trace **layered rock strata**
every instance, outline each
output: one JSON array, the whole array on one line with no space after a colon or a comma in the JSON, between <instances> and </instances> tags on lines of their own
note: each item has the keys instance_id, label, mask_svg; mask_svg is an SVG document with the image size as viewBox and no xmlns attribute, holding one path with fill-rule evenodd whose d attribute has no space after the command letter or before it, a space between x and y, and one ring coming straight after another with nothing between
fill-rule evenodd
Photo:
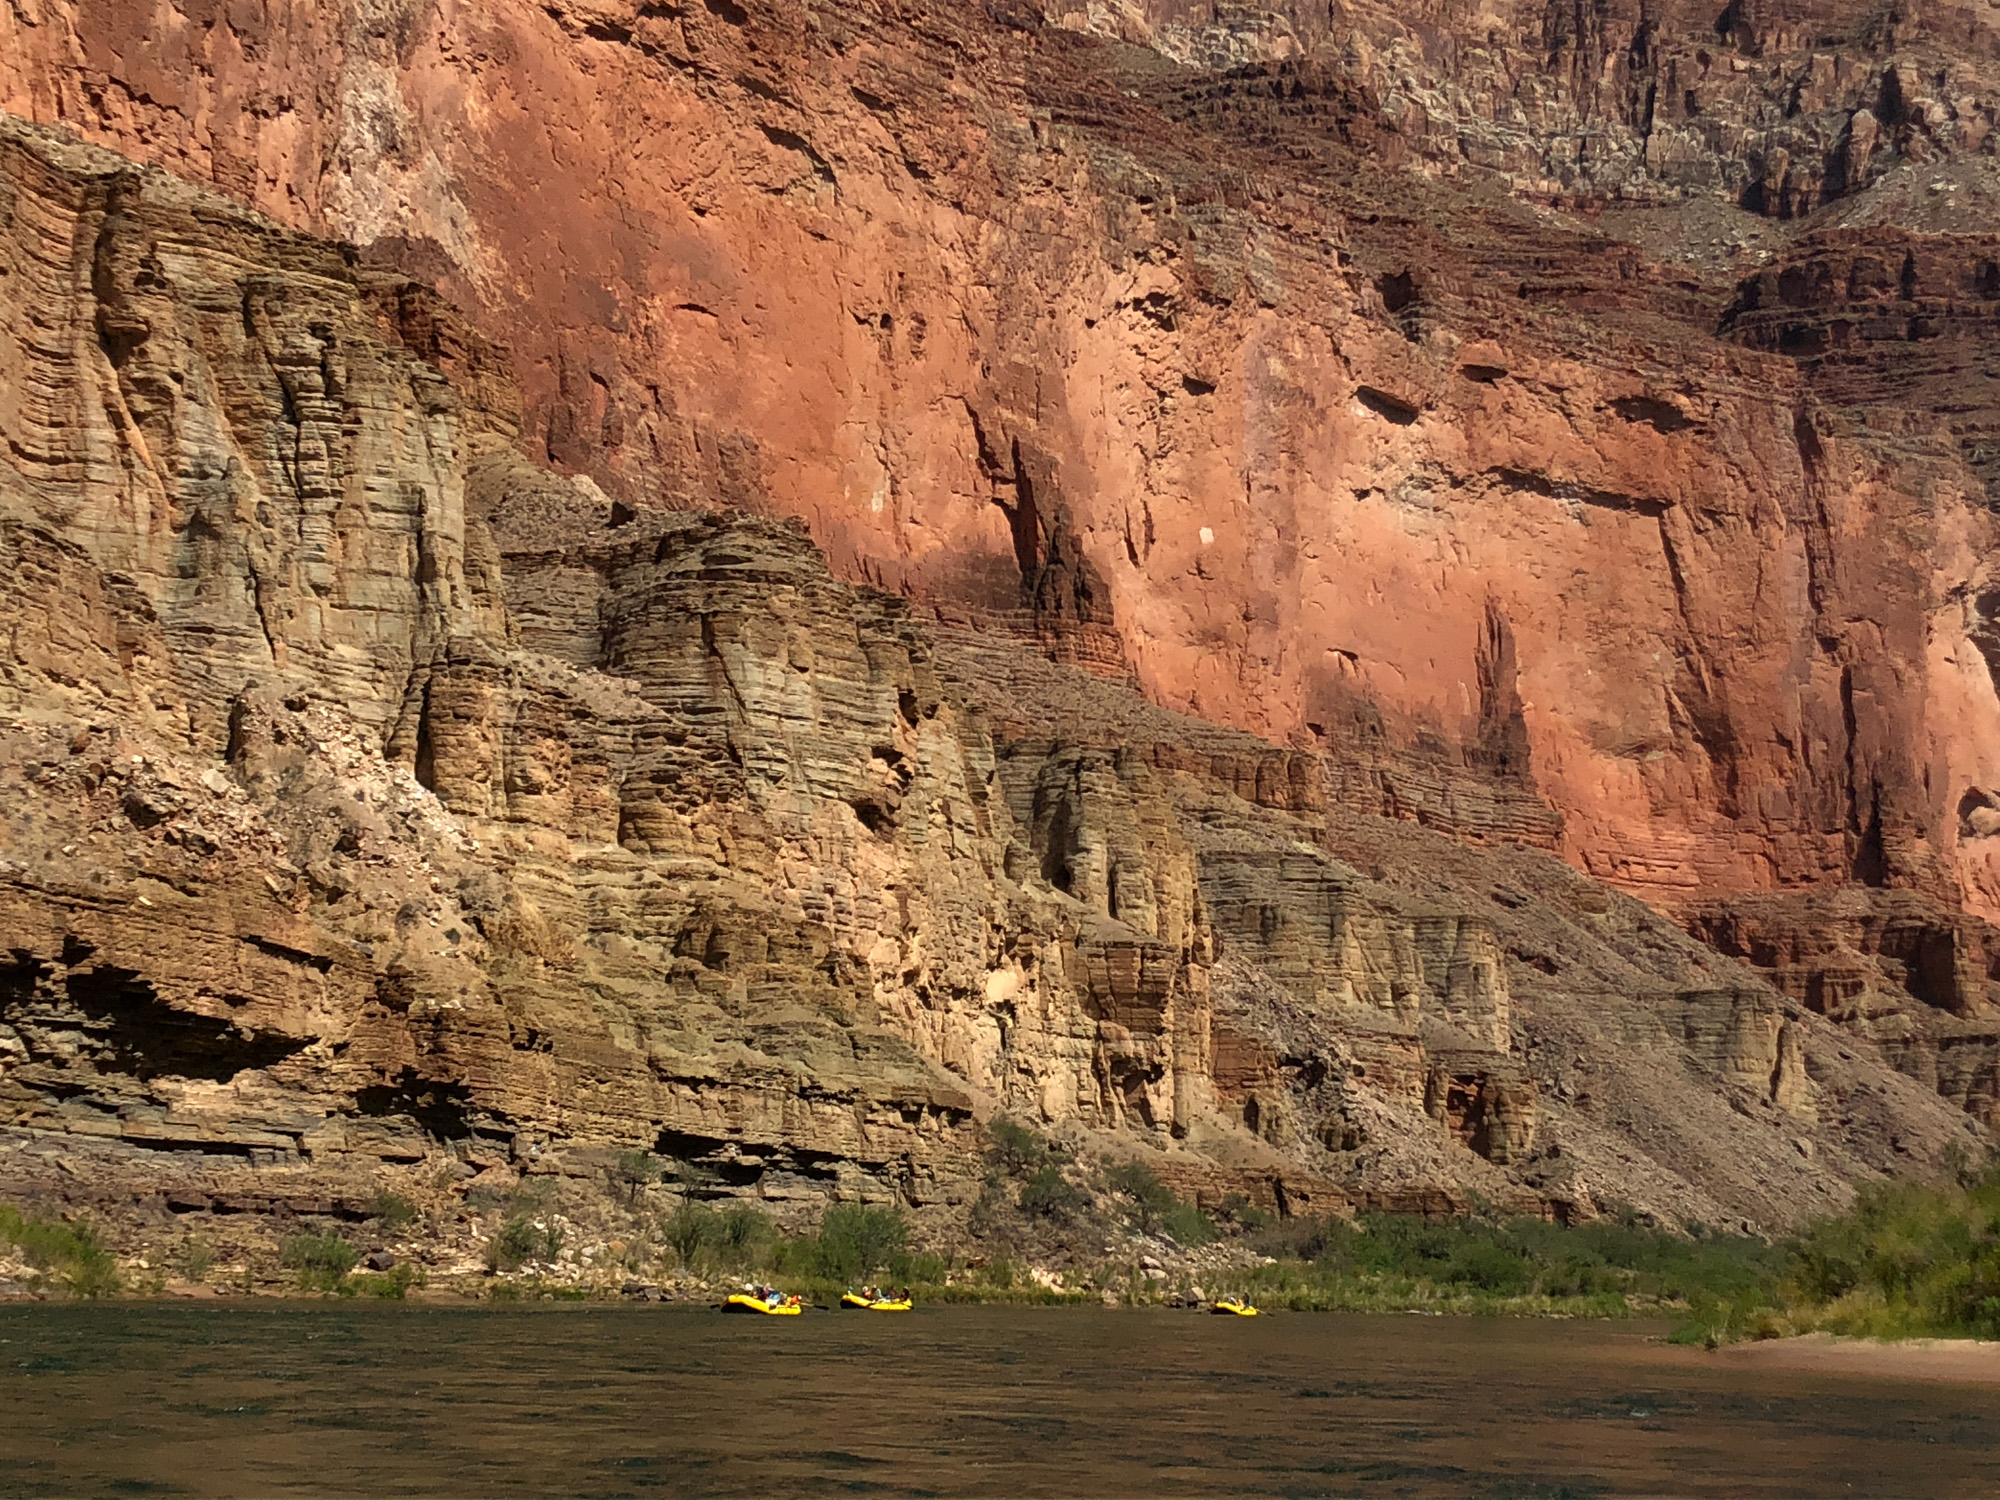
<instances>
[{"instance_id":1,"label":"layered rock strata","mask_svg":"<svg viewBox=\"0 0 2000 1500\"><path fill-rule=\"evenodd\" d=\"M1740 897L1683 913L1693 932L1762 972L1787 995L1860 1037L1869 1038L1898 1069L1931 1087L1989 1126L2000 1121L2000 949L1996 949L1993 928L1913 893L1848 889L1799 897Z\"/></svg>"},{"instance_id":2,"label":"layered rock strata","mask_svg":"<svg viewBox=\"0 0 2000 1500\"><path fill-rule=\"evenodd\" d=\"M1509 4L1473 16L1446 8L1284 3L1255 6L1164 0L1073 8L1057 2L1047 8L1058 26L1142 43L1198 71L1248 84L1274 79L1292 114L1326 114L1327 84L1373 105L1404 157L1441 176L1490 171L1519 193L1581 203L1726 198L1772 218L1795 219L1863 191L1903 166L1991 153L1999 102L2000 22L1979 3L1946 3L1893 13L1853 0L1709 5L1610 3L1585 12Z\"/></svg>"},{"instance_id":3,"label":"layered rock strata","mask_svg":"<svg viewBox=\"0 0 2000 1500\"><path fill-rule=\"evenodd\" d=\"M11 122L0 135L0 353L8 371L1 478L0 1077L11 1190L127 1214L356 1213L383 1184L522 1170L588 1175L636 1148L677 1161L709 1188L806 1210L831 1197L896 1200L946 1218L978 1189L982 1119L1005 1108L1093 1154L1140 1154L1198 1198L1243 1191L1291 1212L1502 1205L1579 1216L1620 1200L1673 1219L1776 1225L1837 1204L1855 1179L1978 1146L1979 1128L1857 1039L1627 898L1523 844L1484 848L1355 806L1325 756L1186 718L1011 637L923 622L904 600L840 582L795 523L626 504L526 460L502 357L426 290L120 158Z\"/></svg>"},{"instance_id":4,"label":"layered rock strata","mask_svg":"<svg viewBox=\"0 0 2000 1500\"><path fill-rule=\"evenodd\" d=\"M1062 723L1084 775L1062 768L1064 847L1082 850L1051 871L1107 909L1140 868L1182 857L1145 814L1149 797L1170 777L1214 942L1210 1075L1223 1135L1208 1121L1188 1137L1224 1160L1242 1151L1235 1129L1315 1160L1363 1204L1435 1212L1540 1194L1550 1213L1589 1215L1636 1182L1663 1183L1671 1162L1738 1160L1742 1186L1710 1197L1710 1223L1756 1221L1759 1200L1809 1216L1817 1193L1794 1173L1824 1170L1830 1129L1848 1153L1869 1138L1882 1170L1901 1170L1917 1140L1901 1120L1946 1121L1957 1111L1925 1081L1896 1074L1878 1047L1690 939L1670 920L1528 846L1478 847L1398 821L1351 811L1316 785L1284 774L1297 753L1162 712L1128 692L1082 682L1015 644L947 630L937 648L958 693L989 706L1001 776L1018 808L1048 808L1049 724ZM1979 1149L1962 1116L1937 1139Z\"/></svg>"}]
</instances>

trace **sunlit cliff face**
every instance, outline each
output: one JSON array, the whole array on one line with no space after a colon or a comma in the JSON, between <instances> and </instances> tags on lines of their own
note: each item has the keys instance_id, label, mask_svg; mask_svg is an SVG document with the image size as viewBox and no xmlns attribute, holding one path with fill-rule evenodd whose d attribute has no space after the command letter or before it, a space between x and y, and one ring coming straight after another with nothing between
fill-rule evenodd
<instances>
[{"instance_id":1,"label":"sunlit cliff face","mask_svg":"<svg viewBox=\"0 0 2000 1500\"><path fill-rule=\"evenodd\" d=\"M234 1151L414 1151L448 1127L500 1154L565 1131L607 1150L652 1140L789 1193L855 1186L947 1203L971 1179L982 1110L1173 1142L1226 1131L1187 1179L1418 1207L1489 1189L1541 1212L1602 1169L1676 1214L1799 1217L1906 1149L1930 1160L2000 1098L1990 981L2000 804L1989 358L2000 292L1988 24L1948 11L1905 33L1839 14L1599 15L1579 27L1505 11L926 10L560 4L19 8L0 18L0 105L146 159L353 251L286 236L166 178L20 143L0 214L18 273L1 287L17 395L11 698L67 810L31 835L44 854L103 822L129 930L172 936L172 964L150 973L73 888L24 896L21 993L95 1035L121 1005L205 1016L224 1055L166 1101L147 1062L104 1097L166 1130L197 1105ZM1679 910L1703 949L1596 880ZM1815 1157L1793 1140L1823 1120L1839 1135ZM1658 1126L1657 1178L1629 1149ZM1692 1145L1747 1135L1718 1166Z\"/></svg>"},{"instance_id":2,"label":"sunlit cliff face","mask_svg":"<svg viewBox=\"0 0 2000 1500\"><path fill-rule=\"evenodd\" d=\"M1515 9L1282 7L1258 16L1171 4L992 11L409 3L326 8L57 6L5 21L4 102L123 146L441 282L516 351L531 448L638 505L720 502L803 517L842 571L962 615L1007 621L1101 671L1131 669L1155 700L1288 742L1411 752L1446 776L1527 786L1563 823L1536 831L1584 869L1656 898L1847 880L1913 885L2000 912L2000 883L1973 810L2000 801L1995 692L1983 652L1995 439L1962 397L1979 383L1990 231L1995 38L1987 12L1963 7L1884 29L1854 7L1606 12L1574 24ZM1528 833L1517 814L1434 810L1469 834Z\"/></svg>"}]
</instances>

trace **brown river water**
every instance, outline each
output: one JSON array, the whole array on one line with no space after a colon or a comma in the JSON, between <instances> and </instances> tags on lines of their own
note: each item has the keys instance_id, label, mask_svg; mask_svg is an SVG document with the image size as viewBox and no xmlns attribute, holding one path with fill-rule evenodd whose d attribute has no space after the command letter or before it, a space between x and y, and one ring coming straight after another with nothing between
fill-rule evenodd
<instances>
[{"instance_id":1,"label":"brown river water","mask_svg":"<svg viewBox=\"0 0 2000 1500\"><path fill-rule=\"evenodd\" d=\"M257 1302L224 1305L0 1306L0 1495L1133 1495L1576 1497L1637 1494L1744 1496L2000 1496L2000 1389L1760 1368L1660 1344L1656 1325L1324 1315L1228 1319L1174 1311L927 1307L907 1316L827 1313L771 1320L668 1307L472 1308Z\"/></svg>"}]
</instances>

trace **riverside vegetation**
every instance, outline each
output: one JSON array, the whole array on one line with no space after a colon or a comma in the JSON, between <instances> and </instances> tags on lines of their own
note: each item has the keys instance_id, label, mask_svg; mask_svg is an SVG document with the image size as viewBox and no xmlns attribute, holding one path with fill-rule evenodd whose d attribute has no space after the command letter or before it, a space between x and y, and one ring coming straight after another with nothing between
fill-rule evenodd
<instances>
[{"instance_id":1,"label":"riverside vegetation","mask_svg":"<svg viewBox=\"0 0 2000 1500\"><path fill-rule=\"evenodd\" d=\"M1676 1337L1710 1343L1812 1332L1876 1338L1942 1337L2000 1339L2000 1162L1962 1171L1948 1184L1888 1182L1862 1188L1849 1212L1818 1222L1788 1245L1781 1276L1738 1289L1704 1288L1691 1299L1691 1318Z\"/></svg>"},{"instance_id":2,"label":"riverside vegetation","mask_svg":"<svg viewBox=\"0 0 2000 1500\"><path fill-rule=\"evenodd\" d=\"M627 1277L663 1273L695 1287L744 1275L779 1280L815 1299L879 1275L931 1302L1173 1302L1238 1291L1269 1308L1584 1317L1677 1316L1677 1341L1714 1343L1814 1331L1877 1337L2000 1337L2000 1163L1961 1165L1946 1183L1888 1182L1864 1188L1850 1209L1779 1243L1692 1226L1665 1228L1628 1209L1575 1226L1488 1213L1450 1220L1370 1213L1355 1219L1279 1219L1236 1197L1204 1210L1179 1198L1142 1163L1088 1164L1005 1117L989 1126L988 1174L961 1243L929 1249L900 1208L860 1204L832 1205L810 1232L790 1232L757 1206L705 1200L713 1185L699 1174L637 1152L620 1161L614 1188L631 1204L665 1177L676 1201L612 1247L610 1270ZM0 1247L26 1266L30 1291L86 1298L161 1289L161 1269L130 1270L91 1224L0 1206ZM588 1298L594 1288L552 1275L565 1243L559 1217L545 1191L481 1201L495 1222L484 1252L487 1296ZM410 1258L371 1270L344 1231L327 1227L286 1237L277 1257L290 1289L305 1293L401 1298L428 1279ZM384 1193L371 1207L370 1222L383 1234L413 1228L422 1215L410 1200ZM178 1274L199 1281L213 1257L191 1242L173 1258Z\"/></svg>"}]
</instances>

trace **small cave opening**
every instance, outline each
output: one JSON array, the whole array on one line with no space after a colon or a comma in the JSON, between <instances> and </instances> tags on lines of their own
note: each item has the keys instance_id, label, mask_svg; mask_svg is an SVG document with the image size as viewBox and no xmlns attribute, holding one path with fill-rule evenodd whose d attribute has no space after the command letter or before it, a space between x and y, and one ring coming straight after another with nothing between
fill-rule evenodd
<instances>
[{"instance_id":1,"label":"small cave opening","mask_svg":"<svg viewBox=\"0 0 2000 1500\"><path fill-rule=\"evenodd\" d=\"M1958 834L1961 839L1987 837L2000 832L2000 797L1984 789L1973 787L1966 790L1957 804Z\"/></svg>"},{"instance_id":2,"label":"small cave opening","mask_svg":"<svg viewBox=\"0 0 2000 1500\"><path fill-rule=\"evenodd\" d=\"M756 1186L766 1173L766 1164L760 1159L745 1159L739 1156L733 1143L714 1137L662 1127L658 1132L653 1148L654 1154L680 1165L679 1175L688 1187L698 1193L705 1184L711 1197L728 1190Z\"/></svg>"},{"instance_id":3,"label":"small cave opening","mask_svg":"<svg viewBox=\"0 0 2000 1500\"><path fill-rule=\"evenodd\" d=\"M1363 385L1356 389L1355 398L1362 406L1396 425L1406 426L1415 423L1420 413L1419 408L1375 387Z\"/></svg>"},{"instance_id":4,"label":"small cave opening","mask_svg":"<svg viewBox=\"0 0 2000 1500\"><path fill-rule=\"evenodd\" d=\"M470 1119L471 1100L467 1084L424 1079L407 1065L393 1081L360 1089L354 1094L357 1112L372 1118L409 1117L433 1138L442 1141L463 1140L473 1135Z\"/></svg>"},{"instance_id":5,"label":"small cave opening","mask_svg":"<svg viewBox=\"0 0 2000 1500\"><path fill-rule=\"evenodd\" d=\"M849 804L859 821L871 833L881 837L889 837L894 833L895 821L893 810L880 801L864 794L851 798Z\"/></svg>"},{"instance_id":6,"label":"small cave opening","mask_svg":"<svg viewBox=\"0 0 2000 1500\"><path fill-rule=\"evenodd\" d=\"M1405 269L1394 273L1385 273L1377 278L1376 286L1386 311L1392 315L1400 313L1410 306L1418 299L1419 293L1415 280L1409 271Z\"/></svg>"},{"instance_id":7,"label":"small cave opening","mask_svg":"<svg viewBox=\"0 0 2000 1500\"><path fill-rule=\"evenodd\" d=\"M1925 929L1913 946L1907 964L1907 987L1913 996L1932 1008L1957 1013L1964 1008L1957 977L1957 936L1948 928Z\"/></svg>"},{"instance_id":8,"label":"small cave opening","mask_svg":"<svg viewBox=\"0 0 2000 1500\"><path fill-rule=\"evenodd\" d=\"M1874 790L1867 821L1860 833L1852 860L1851 874L1854 881L1863 886L1877 889L1887 887L1889 866L1880 805L1880 790L1878 785Z\"/></svg>"},{"instance_id":9,"label":"small cave opening","mask_svg":"<svg viewBox=\"0 0 2000 1500\"><path fill-rule=\"evenodd\" d=\"M1625 422L1648 425L1661 434L1670 434L1686 430L1694 424L1674 403L1652 397L1640 396L1629 396L1616 399L1610 403L1610 408Z\"/></svg>"},{"instance_id":10,"label":"small cave opening","mask_svg":"<svg viewBox=\"0 0 2000 1500\"><path fill-rule=\"evenodd\" d=\"M1714 34L1719 42L1732 46L1744 53L1752 52L1755 47L1755 37L1745 0L1730 0L1714 22Z\"/></svg>"}]
</instances>

